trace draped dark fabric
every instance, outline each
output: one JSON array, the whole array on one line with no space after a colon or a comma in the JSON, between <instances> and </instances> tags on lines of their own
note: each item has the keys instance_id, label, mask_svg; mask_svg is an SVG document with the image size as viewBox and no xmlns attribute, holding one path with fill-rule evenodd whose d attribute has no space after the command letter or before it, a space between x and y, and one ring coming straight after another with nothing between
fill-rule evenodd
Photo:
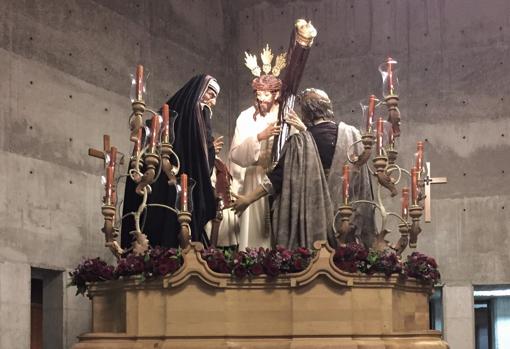
<instances>
[{"instance_id":1,"label":"draped dark fabric","mask_svg":"<svg viewBox=\"0 0 510 349\"><path fill-rule=\"evenodd\" d=\"M272 208L273 245L281 245L291 249L298 247L305 247L312 248L315 241L320 240L327 240L333 245L334 239L331 223L333 218L333 209L325 176L315 141L310 132L302 132L289 137L282 151L280 162L283 168L283 175L280 192L275 195Z\"/></svg>"},{"instance_id":2,"label":"draped dark fabric","mask_svg":"<svg viewBox=\"0 0 510 349\"><path fill-rule=\"evenodd\" d=\"M308 127L307 131L311 134L316 144L319 155L324 170L329 170L331 166L334 154L337 139L338 127L334 122L326 122ZM283 177L283 165L284 161L279 161L273 170L269 173L267 175L272 185L273 191L276 195L281 192Z\"/></svg>"},{"instance_id":3,"label":"draped dark fabric","mask_svg":"<svg viewBox=\"0 0 510 349\"><path fill-rule=\"evenodd\" d=\"M355 128L342 122L338 125L331 123L323 123L313 126L307 131L292 136L287 140L280 159L273 172L268 175L274 194L274 201L272 207L272 223L274 243L290 248L301 246L311 247L315 240L327 240L333 246L337 245L332 230L334 213L342 203L342 171L349 147L360 138L359 133ZM347 237L349 241L359 240L371 247L375 232L374 209L372 205L362 203L355 205L352 220L354 227L352 236ZM362 200L373 200L371 181L367 165L351 168L351 177L349 191L351 201ZM359 154L362 150L359 146L355 151ZM323 163L330 164L327 168ZM327 177L324 170L328 170Z\"/></svg>"},{"instance_id":4,"label":"draped dark fabric","mask_svg":"<svg viewBox=\"0 0 510 349\"><path fill-rule=\"evenodd\" d=\"M205 75L197 75L190 80L168 100L169 108L179 113L174 125L175 139L173 146L176 153L179 157L181 166L179 174L186 173L196 184L192 193L193 207L191 227L192 231L192 240L202 242L207 246L209 242L204 230L205 224L215 216L216 208L214 192L211 183L210 176L214 162L214 147L212 143L211 116L209 108L200 106L200 99L207 87L209 81L212 77ZM148 207L146 213L142 218L142 231L147 235L151 246L177 247L179 227L175 213L160 207ZM151 185L152 191L148 198L148 204L161 204L175 207L176 193L175 187L167 185L168 177L162 171L156 182ZM139 206L141 199L134 191L135 185L128 177L126 185L123 214L134 211ZM123 248L130 246L132 238L129 233L135 229L132 217L123 220L121 242Z\"/></svg>"}]
</instances>

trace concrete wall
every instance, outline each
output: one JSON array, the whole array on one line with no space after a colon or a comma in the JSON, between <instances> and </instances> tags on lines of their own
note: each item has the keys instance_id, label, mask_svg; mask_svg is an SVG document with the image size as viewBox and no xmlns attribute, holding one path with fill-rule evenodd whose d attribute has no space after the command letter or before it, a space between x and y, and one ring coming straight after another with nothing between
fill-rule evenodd
<instances>
[{"instance_id":1,"label":"concrete wall","mask_svg":"<svg viewBox=\"0 0 510 349\"><path fill-rule=\"evenodd\" d=\"M471 284L452 284L448 283L443 289L443 294L444 310L443 314L445 339L449 344L452 349L461 348L475 348L474 310L473 306L474 302L473 292L473 288Z\"/></svg>"},{"instance_id":2,"label":"concrete wall","mask_svg":"<svg viewBox=\"0 0 510 349\"><path fill-rule=\"evenodd\" d=\"M217 110L217 129L224 134L229 122L221 122L221 116L227 115L231 89L227 79L228 47L224 38L229 32L228 4L218 1L124 1L64 0L36 1L0 0L0 96L0 176L2 183L0 192L0 349L29 347L31 267L57 271L61 291L68 281L67 272L76 266L83 257L109 256L103 245L100 210L102 161L87 156L88 147L102 147L102 134L111 134L113 144L126 153L130 151L127 120L130 112L129 95L129 75L139 62L152 72L149 82L149 104L158 107L193 75L206 71L218 78L223 87ZM47 346L53 349L70 347L77 335L88 330L90 325L90 307L87 297L75 297L73 288L59 295L61 305L49 302L48 306L63 318L62 339ZM56 284L49 281L47 291Z\"/></svg>"}]
</instances>

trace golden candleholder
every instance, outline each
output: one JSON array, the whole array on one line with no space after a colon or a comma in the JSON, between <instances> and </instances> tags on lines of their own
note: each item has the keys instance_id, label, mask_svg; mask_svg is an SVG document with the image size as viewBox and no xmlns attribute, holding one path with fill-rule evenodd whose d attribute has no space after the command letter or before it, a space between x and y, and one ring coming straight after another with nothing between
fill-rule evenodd
<instances>
[{"instance_id":1,"label":"golden candleholder","mask_svg":"<svg viewBox=\"0 0 510 349\"><path fill-rule=\"evenodd\" d=\"M423 213L423 209L421 206L417 205L412 205L409 210L409 214L412 219L410 230L409 247L414 248L418 247L417 246L417 239L422 230L420 226L420 219Z\"/></svg>"},{"instance_id":2,"label":"golden candleholder","mask_svg":"<svg viewBox=\"0 0 510 349\"><path fill-rule=\"evenodd\" d=\"M138 137L138 133L139 129L143 126L143 114L145 113L146 107L144 100L137 100L132 102L132 106L133 114L132 114L129 122L131 134L130 135L130 139L132 142L136 142Z\"/></svg>"},{"instance_id":3,"label":"golden candleholder","mask_svg":"<svg viewBox=\"0 0 510 349\"><path fill-rule=\"evenodd\" d=\"M191 229L190 225L192 216L190 212L186 211L179 211L177 215L177 219L179 223L181 228L179 238L179 243L181 248L183 249L189 246L191 239Z\"/></svg>"},{"instance_id":4,"label":"golden candleholder","mask_svg":"<svg viewBox=\"0 0 510 349\"><path fill-rule=\"evenodd\" d=\"M358 158L353 161L354 165L360 167L366 163L369 159L371 155L372 151L372 148L375 140L375 136L371 133L366 133L361 136L361 142L363 145L364 149L362 153Z\"/></svg>"},{"instance_id":5,"label":"golden candleholder","mask_svg":"<svg viewBox=\"0 0 510 349\"><path fill-rule=\"evenodd\" d=\"M394 137L399 137L400 135L400 112L398 108L399 100L399 99L398 95L390 95L385 98L385 103L387 107L388 111L388 120L392 125L393 130L394 134Z\"/></svg>"},{"instance_id":6,"label":"golden candleholder","mask_svg":"<svg viewBox=\"0 0 510 349\"><path fill-rule=\"evenodd\" d=\"M401 256L403 252L406 248L408 246L409 240L409 233L410 229L408 224L406 223L401 223L403 224L399 224L399 231L401 235L395 246L393 248L398 256Z\"/></svg>"},{"instance_id":7,"label":"golden candleholder","mask_svg":"<svg viewBox=\"0 0 510 349\"><path fill-rule=\"evenodd\" d=\"M376 170L375 174L377 178L380 185L386 188L390 191L392 197L396 196L398 193L394 182L392 178L388 174L386 170L389 162L387 156L378 156L373 159L373 165Z\"/></svg>"},{"instance_id":8,"label":"golden candleholder","mask_svg":"<svg viewBox=\"0 0 510 349\"><path fill-rule=\"evenodd\" d=\"M176 185L176 175L178 171L178 167L173 165L171 161L171 157L174 153L172 144L165 142L166 143L161 143L160 147L161 157L162 170L166 175L168 179L168 185Z\"/></svg>"},{"instance_id":9,"label":"golden candleholder","mask_svg":"<svg viewBox=\"0 0 510 349\"><path fill-rule=\"evenodd\" d=\"M146 186L153 183L155 178L156 170L159 165L160 161L160 156L154 152L150 152L145 154L144 158L144 162L146 166L145 172L141 178L136 188L136 193L142 196Z\"/></svg>"},{"instance_id":10,"label":"golden candleholder","mask_svg":"<svg viewBox=\"0 0 510 349\"><path fill-rule=\"evenodd\" d=\"M334 228L336 235L336 237L338 244L345 244L348 236L351 232L353 228L351 222L351 218L353 213L353 209L351 205L343 205L338 208L337 214L335 216L335 223L336 221L336 216L340 214L340 223L338 229Z\"/></svg>"},{"instance_id":11,"label":"golden candleholder","mask_svg":"<svg viewBox=\"0 0 510 349\"><path fill-rule=\"evenodd\" d=\"M116 241L118 234L114 227L114 219L116 212L115 206L107 204L103 204L101 211L104 218L104 225L102 230L105 235L105 246L108 247L118 260L122 256L123 251Z\"/></svg>"},{"instance_id":12,"label":"golden candleholder","mask_svg":"<svg viewBox=\"0 0 510 349\"><path fill-rule=\"evenodd\" d=\"M396 164L396 161L398 156L398 152L397 151L393 149L389 149L388 151L387 149L388 164L391 165L392 165Z\"/></svg>"}]
</instances>

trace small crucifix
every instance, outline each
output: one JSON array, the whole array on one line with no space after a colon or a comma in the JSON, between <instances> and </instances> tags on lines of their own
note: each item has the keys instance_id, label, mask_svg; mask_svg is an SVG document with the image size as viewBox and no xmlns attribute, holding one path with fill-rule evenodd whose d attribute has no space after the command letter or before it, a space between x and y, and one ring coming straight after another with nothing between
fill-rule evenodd
<instances>
[{"instance_id":1,"label":"small crucifix","mask_svg":"<svg viewBox=\"0 0 510 349\"><path fill-rule=\"evenodd\" d=\"M103 135L103 151L97 149L91 148L88 149L88 155L94 157L105 160L104 161L104 165L106 168L107 164L107 159L106 154L108 154L111 152L110 141L110 136L108 135ZM123 164L123 158L121 158L119 162L119 164Z\"/></svg>"},{"instance_id":2,"label":"small crucifix","mask_svg":"<svg viewBox=\"0 0 510 349\"><path fill-rule=\"evenodd\" d=\"M426 176L423 180L425 187L424 218L426 223L431 223L431 184L443 184L447 183L447 177L430 177L430 162L427 162L427 172Z\"/></svg>"}]
</instances>

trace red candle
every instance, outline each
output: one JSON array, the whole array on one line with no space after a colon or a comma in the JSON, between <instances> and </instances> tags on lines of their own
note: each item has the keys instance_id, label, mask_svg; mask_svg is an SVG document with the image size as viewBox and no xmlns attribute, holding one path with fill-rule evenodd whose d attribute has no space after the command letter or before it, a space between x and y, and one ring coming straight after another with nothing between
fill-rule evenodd
<instances>
[{"instance_id":1,"label":"red candle","mask_svg":"<svg viewBox=\"0 0 510 349\"><path fill-rule=\"evenodd\" d=\"M377 121L376 136L376 149L378 156L382 156L383 133L383 128L384 122L383 118L379 117Z\"/></svg>"},{"instance_id":2,"label":"red candle","mask_svg":"<svg viewBox=\"0 0 510 349\"><path fill-rule=\"evenodd\" d=\"M112 146L110 152L110 159L109 166L113 166L111 167L115 168L116 162L117 152L117 148Z\"/></svg>"},{"instance_id":3,"label":"red candle","mask_svg":"<svg viewBox=\"0 0 510 349\"><path fill-rule=\"evenodd\" d=\"M402 212L401 214L403 219L406 220L408 219L409 210L409 188L407 187L403 187L402 190L402 199L401 197L402 205Z\"/></svg>"},{"instance_id":4,"label":"red candle","mask_svg":"<svg viewBox=\"0 0 510 349\"><path fill-rule=\"evenodd\" d=\"M367 121L366 129L367 133L370 132L372 126L374 113L375 111L375 102L376 98L375 95L371 95L369 98L368 110Z\"/></svg>"},{"instance_id":5,"label":"red candle","mask_svg":"<svg viewBox=\"0 0 510 349\"><path fill-rule=\"evenodd\" d=\"M153 115L151 122L151 129L150 148L150 152L154 153L157 142L158 137L159 125L159 116L157 115Z\"/></svg>"},{"instance_id":6,"label":"red candle","mask_svg":"<svg viewBox=\"0 0 510 349\"><path fill-rule=\"evenodd\" d=\"M388 89L389 95L394 95L394 87L393 78L392 65L393 59L390 57L388 57L387 62L387 70L388 78L387 76L388 82Z\"/></svg>"},{"instance_id":7,"label":"red candle","mask_svg":"<svg viewBox=\"0 0 510 349\"><path fill-rule=\"evenodd\" d=\"M415 165L418 171L418 175L420 175L422 173L423 169L423 164L424 148L424 144L422 141L418 141L417 144L416 163Z\"/></svg>"},{"instance_id":8,"label":"red candle","mask_svg":"<svg viewBox=\"0 0 510 349\"><path fill-rule=\"evenodd\" d=\"M183 173L182 175L181 173L181 195L180 199L181 211L188 211L188 178L187 174Z\"/></svg>"},{"instance_id":9,"label":"red candle","mask_svg":"<svg viewBox=\"0 0 510 349\"><path fill-rule=\"evenodd\" d=\"M163 121L162 126L162 140L160 140L164 143L169 143L169 106L168 104L164 104L162 110Z\"/></svg>"},{"instance_id":10,"label":"red candle","mask_svg":"<svg viewBox=\"0 0 510 349\"><path fill-rule=\"evenodd\" d=\"M347 164L343 166L342 189L344 204L345 205L347 205L349 200L349 182L350 168Z\"/></svg>"},{"instance_id":11,"label":"red candle","mask_svg":"<svg viewBox=\"0 0 510 349\"><path fill-rule=\"evenodd\" d=\"M143 66L141 65L137 65L136 74L136 99L138 100L142 100L143 94Z\"/></svg>"},{"instance_id":12,"label":"red candle","mask_svg":"<svg viewBox=\"0 0 510 349\"><path fill-rule=\"evenodd\" d=\"M412 199L412 203L413 205L417 205L418 203L418 169L415 167L413 167L411 171Z\"/></svg>"}]
</instances>

